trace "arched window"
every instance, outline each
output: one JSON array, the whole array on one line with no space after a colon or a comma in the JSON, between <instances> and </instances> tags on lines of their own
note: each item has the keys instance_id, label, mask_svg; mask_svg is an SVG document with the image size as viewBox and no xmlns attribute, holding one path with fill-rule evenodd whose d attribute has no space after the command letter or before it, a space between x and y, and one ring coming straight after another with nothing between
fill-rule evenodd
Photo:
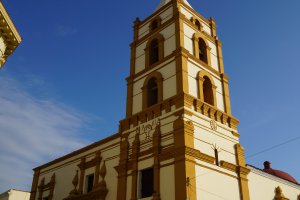
<instances>
[{"instance_id":1,"label":"arched window","mask_svg":"<svg viewBox=\"0 0 300 200\"><path fill-rule=\"evenodd\" d=\"M149 65L151 65L159 61L159 43L158 39L153 39L155 40L152 40L149 46Z\"/></svg>"},{"instance_id":2,"label":"arched window","mask_svg":"<svg viewBox=\"0 0 300 200\"><path fill-rule=\"evenodd\" d=\"M205 41L201 38L200 37L198 42L199 54L199 59L206 63L208 63L207 60L208 62L207 57L207 47Z\"/></svg>"},{"instance_id":3,"label":"arched window","mask_svg":"<svg viewBox=\"0 0 300 200\"><path fill-rule=\"evenodd\" d=\"M158 88L157 79L155 77L151 78L148 82L147 87L147 107L149 107L158 103Z\"/></svg>"},{"instance_id":4,"label":"arched window","mask_svg":"<svg viewBox=\"0 0 300 200\"><path fill-rule=\"evenodd\" d=\"M199 20L196 19L195 21L195 25L196 25L198 30L201 30L201 25L199 21Z\"/></svg>"},{"instance_id":5,"label":"arched window","mask_svg":"<svg viewBox=\"0 0 300 200\"><path fill-rule=\"evenodd\" d=\"M214 95L213 86L210 80L207 76L202 77L204 78L203 85L203 90L204 102L205 102L211 105L214 105Z\"/></svg>"},{"instance_id":6,"label":"arched window","mask_svg":"<svg viewBox=\"0 0 300 200\"><path fill-rule=\"evenodd\" d=\"M206 37L206 36L199 32L197 33L195 33L193 37L194 55L195 57L201 61L209 66L211 66L210 51L211 49L205 39Z\"/></svg>"},{"instance_id":7,"label":"arched window","mask_svg":"<svg viewBox=\"0 0 300 200\"><path fill-rule=\"evenodd\" d=\"M162 34L158 33L154 35L153 35L148 41L146 45L145 52L145 66L146 68L154 66L156 64L164 58L164 38Z\"/></svg>"},{"instance_id":8,"label":"arched window","mask_svg":"<svg viewBox=\"0 0 300 200\"><path fill-rule=\"evenodd\" d=\"M142 89L142 99L143 97L142 104L142 108L145 109L160 103L163 99L163 79L162 74L157 71L153 71L155 72L150 73L144 82Z\"/></svg>"}]
</instances>

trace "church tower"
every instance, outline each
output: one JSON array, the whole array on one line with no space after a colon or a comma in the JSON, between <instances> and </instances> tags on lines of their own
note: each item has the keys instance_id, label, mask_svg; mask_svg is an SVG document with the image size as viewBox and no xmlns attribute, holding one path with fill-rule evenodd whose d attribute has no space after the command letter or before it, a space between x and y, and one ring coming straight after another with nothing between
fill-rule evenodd
<instances>
[{"instance_id":1,"label":"church tower","mask_svg":"<svg viewBox=\"0 0 300 200\"><path fill-rule=\"evenodd\" d=\"M222 44L216 33L216 23L212 17L208 20L196 12L186 0L162 0L153 14L143 20L137 18L134 24L134 37L131 46L131 53L130 74L127 80L127 93L126 118L120 121L121 151L119 164L116 168L118 172L118 200L152 199L157 200L161 199L190 200L203 199L212 200L224 196L230 196L230 200L249 200L249 193L247 175L249 171L245 165L244 151L239 142L239 134L237 130L238 120L232 116L231 111L228 78L224 71L222 51Z\"/></svg>"}]
</instances>

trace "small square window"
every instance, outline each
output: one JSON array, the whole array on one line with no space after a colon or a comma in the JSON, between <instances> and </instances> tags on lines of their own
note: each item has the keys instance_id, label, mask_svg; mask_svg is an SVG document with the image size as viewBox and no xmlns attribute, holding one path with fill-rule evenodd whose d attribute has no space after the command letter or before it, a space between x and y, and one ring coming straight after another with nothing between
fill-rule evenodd
<instances>
[{"instance_id":1,"label":"small square window","mask_svg":"<svg viewBox=\"0 0 300 200\"><path fill-rule=\"evenodd\" d=\"M153 168L147 168L149 169L142 170L140 173L140 197L142 198L151 197L153 194L153 187L154 179L153 172Z\"/></svg>"},{"instance_id":2,"label":"small square window","mask_svg":"<svg viewBox=\"0 0 300 200\"><path fill-rule=\"evenodd\" d=\"M89 174L91 175L87 175L86 178L86 192L88 193L92 191L94 183L94 174Z\"/></svg>"}]
</instances>

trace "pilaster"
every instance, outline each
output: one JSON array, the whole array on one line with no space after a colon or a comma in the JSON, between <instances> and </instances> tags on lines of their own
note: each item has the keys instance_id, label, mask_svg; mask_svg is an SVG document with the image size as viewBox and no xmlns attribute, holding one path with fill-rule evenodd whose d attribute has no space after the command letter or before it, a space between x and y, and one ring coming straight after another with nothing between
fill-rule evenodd
<instances>
[{"instance_id":1,"label":"pilaster","mask_svg":"<svg viewBox=\"0 0 300 200\"><path fill-rule=\"evenodd\" d=\"M176 154L175 159L175 192L176 200L184 200L182 199L196 200L196 190L195 185L196 187L195 172L195 163L194 158L186 153L186 148L194 148L194 127L191 121L185 121L180 115L173 125L174 131L174 141Z\"/></svg>"},{"instance_id":2,"label":"pilaster","mask_svg":"<svg viewBox=\"0 0 300 200\"><path fill-rule=\"evenodd\" d=\"M240 144L236 144L235 147L236 152L237 168L237 172L239 184L241 199L242 200L250 200L250 198L248 182L247 176L250 172L251 171L247 168L246 167L246 163L244 154L244 150L242 146Z\"/></svg>"},{"instance_id":3,"label":"pilaster","mask_svg":"<svg viewBox=\"0 0 300 200\"><path fill-rule=\"evenodd\" d=\"M120 160L118 168L117 166L118 178L118 185L117 200L126 200L127 184L127 172L128 154L129 144L126 137L126 139L120 143Z\"/></svg>"},{"instance_id":4,"label":"pilaster","mask_svg":"<svg viewBox=\"0 0 300 200\"><path fill-rule=\"evenodd\" d=\"M33 180L32 185L31 191L30 200L34 200L36 199L36 195L38 187L38 182L40 174L40 170L39 169L35 169L34 172Z\"/></svg>"},{"instance_id":5,"label":"pilaster","mask_svg":"<svg viewBox=\"0 0 300 200\"><path fill-rule=\"evenodd\" d=\"M132 150L132 183L131 200L137 200L137 196L138 178L138 162L139 158L138 157L140 145L139 136L138 132L135 137L135 139L133 143Z\"/></svg>"}]
</instances>

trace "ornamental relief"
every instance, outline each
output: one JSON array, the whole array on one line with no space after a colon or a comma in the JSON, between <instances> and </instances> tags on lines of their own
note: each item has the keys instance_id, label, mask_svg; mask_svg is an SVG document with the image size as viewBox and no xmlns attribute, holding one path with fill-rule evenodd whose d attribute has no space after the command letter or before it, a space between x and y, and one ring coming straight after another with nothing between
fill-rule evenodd
<instances>
[{"instance_id":1,"label":"ornamental relief","mask_svg":"<svg viewBox=\"0 0 300 200\"><path fill-rule=\"evenodd\" d=\"M137 127L136 130L136 134L140 135L139 136L139 140L143 143L144 143L148 142L152 140L152 137L156 127L160 125L160 119L156 118L157 119L154 119Z\"/></svg>"},{"instance_id":2,"label":"ornamental relief","mask_svg":"<svg viewBox=\"0 0 300 200\"><path fill-rule=\"evenodd\" d=\"M217 130L218 126L215 120L211 120L210 123L211 129L215 131Z\"/></svg>"}]
</instances>

